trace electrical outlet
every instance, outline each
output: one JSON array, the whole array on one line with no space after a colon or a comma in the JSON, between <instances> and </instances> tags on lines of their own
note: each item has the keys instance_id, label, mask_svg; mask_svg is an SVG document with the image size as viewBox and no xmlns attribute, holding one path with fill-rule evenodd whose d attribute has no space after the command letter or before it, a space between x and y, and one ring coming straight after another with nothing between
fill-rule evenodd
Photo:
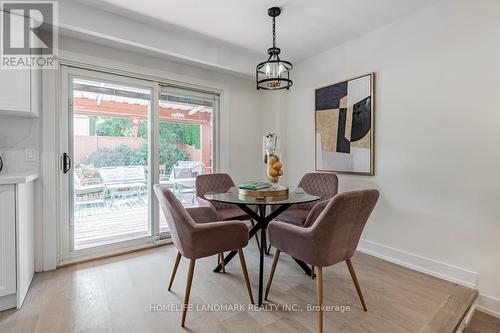
<instances>
[{"instance_id":1,"label":"electrical outlet","mask_svg":"<svg viewBox=\"0 0 500 333\"><path fill-rule=\"evenodd\" d=\"M37 161L36 150L37 149L31 148L25 148L25 162L35 162Z\"/></svg>"}]
</instances>

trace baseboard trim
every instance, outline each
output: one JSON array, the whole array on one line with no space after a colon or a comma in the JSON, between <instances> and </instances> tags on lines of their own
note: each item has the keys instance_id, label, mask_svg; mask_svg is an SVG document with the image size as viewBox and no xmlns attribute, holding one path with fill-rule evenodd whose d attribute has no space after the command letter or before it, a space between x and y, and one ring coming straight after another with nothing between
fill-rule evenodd
<instances>
[{"instance_id":1,"label":"baseboard trim","mask_svg":"<svg viewBox=\"0 0 500 333\"><path fill-rule=\"evenodd\" d=\"M471 288L477 288L478 274L474 272L455 266L441 262L411 253L380 244L372 241L361 239L358 247L358 251L368 254L405 267L439 278L455 283Z\"/></svg>"},{"instance_id":2,"label":"baseboard trim","mask_svg":"<svg viewBox=\"0 0 500 333\"><path fill-rule=\"evenodd\" d=\"M496 298L480 294L477 300L476 301L475 307L477 310L485 313L500 319L500 299L496 299Z\"/></svg>"},{"instance_id":3,"label":"baseboard trim","mask_svg":"<svg viewBox=\"0 0 500 333\"><path fill-rule=\"evenodd\" d=\"M9 309L16 308L17 304L17 294L15 293L9 295L0 297L0 311L3 311Z\"/></svg>"}]
</instances>

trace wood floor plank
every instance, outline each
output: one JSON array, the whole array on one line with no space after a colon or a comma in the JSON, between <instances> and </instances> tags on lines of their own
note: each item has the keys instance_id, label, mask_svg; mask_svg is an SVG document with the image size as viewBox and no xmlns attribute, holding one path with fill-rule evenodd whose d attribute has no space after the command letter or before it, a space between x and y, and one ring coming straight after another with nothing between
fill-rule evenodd
<instances>
[{"instance_id":1,"label":"wood floor plank","mask_svg":"<svg viewBox=\"0 0 500 333\"><path fill-rule=\"evenodd\" d=\"M466 288L456 285L455 291L451 293L437 310L435 315L431 321L426 325L421 333L442 332L454 332L458 327L476 298L478 293L475 291L471 294L469 290Z\"/></svg>"},{"instance_id":2,"label":"wood floor plank","mask_svg":"<svg viewBox=\"0 0 500 333\"><path fill-rule=\"evenodd\" d=\"M171 293L166 289L177 252L171 245L63 268L56 271L37 274L22 309L0 312L0 333L21 332L187 332L312 332L318 332L317 312L306 310L316 304L316 281L305 275L289 256L281 254L269 296L268 308L274 307L270 312L249 308L247 291L239 261L234 259L226 266L227 274L211 272L217 263L217 256L198 259L192 285L191 300L192 305L221 304L239 304L245 311L226 311L214 312L196 309L187 313L186 329L180 328L181 312L172 307L183 302L189 260L181 259ZM450 333L454 322L471 303L476 291L398 266L359 252L352 259L369 311L364 313L346 265L341 263L324 269L324 305L338 308L324 313L324 332L366 333L395 332L399 333L422 332ZM245 251L250 281L255 297L257 297L259 255L255 243L251 242ZM265 280L271 268L272 256L265 256Z\"/></svg>"},{"instance_id":3,"label":"wood floor plank","mask_svg":"<svg viewBox=\"0 0 500 333\"><path fill-rule=\"evenodd\" d=\"M484 313L480 311L475 311L470 323L463 333L496 333L500 332L500 319Z\"/></svg>"}]
</instances>

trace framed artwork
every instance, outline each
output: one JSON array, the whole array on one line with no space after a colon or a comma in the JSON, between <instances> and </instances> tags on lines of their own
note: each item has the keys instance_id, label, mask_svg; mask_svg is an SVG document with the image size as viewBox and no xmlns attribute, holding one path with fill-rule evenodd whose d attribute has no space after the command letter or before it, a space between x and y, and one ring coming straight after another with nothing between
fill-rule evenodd
<instances>
[{"instance_id":1,"label":"framed artwork","mask_svg":"<svg viewBox=\"0 0 500 333\"><path fill-rule=\"evenodd\" d=\"M324 87L315 90L315 163L317 171L331 171L341 173L368 175L374 175L374 73L365 75Z\"/></svg>"}]
</instances>

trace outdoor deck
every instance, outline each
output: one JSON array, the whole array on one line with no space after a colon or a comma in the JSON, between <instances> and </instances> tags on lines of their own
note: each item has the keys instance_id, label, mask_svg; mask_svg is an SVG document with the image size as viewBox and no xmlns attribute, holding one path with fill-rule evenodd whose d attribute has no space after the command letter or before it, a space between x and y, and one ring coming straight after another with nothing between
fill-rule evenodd
<instances>
[{"instance_id":1,"label":"outdoor deck","mask_svg":"<svg viewBox=\"0 0 500 333\"><path fill-rule=\"evenodd\" d=\"M95 203L78 207L75 211L74 234L75 250L78 250L103 245L145 237L151 234L148 219L148 205L147 201L141 201L136 198L127 198L119 199L110 207L103 203ZM165 232L169 230L165 219L160 211L160 231ZM193 206L190 199L186 197L183 201L184 206Z\"/></svg>"}]
</instances>

